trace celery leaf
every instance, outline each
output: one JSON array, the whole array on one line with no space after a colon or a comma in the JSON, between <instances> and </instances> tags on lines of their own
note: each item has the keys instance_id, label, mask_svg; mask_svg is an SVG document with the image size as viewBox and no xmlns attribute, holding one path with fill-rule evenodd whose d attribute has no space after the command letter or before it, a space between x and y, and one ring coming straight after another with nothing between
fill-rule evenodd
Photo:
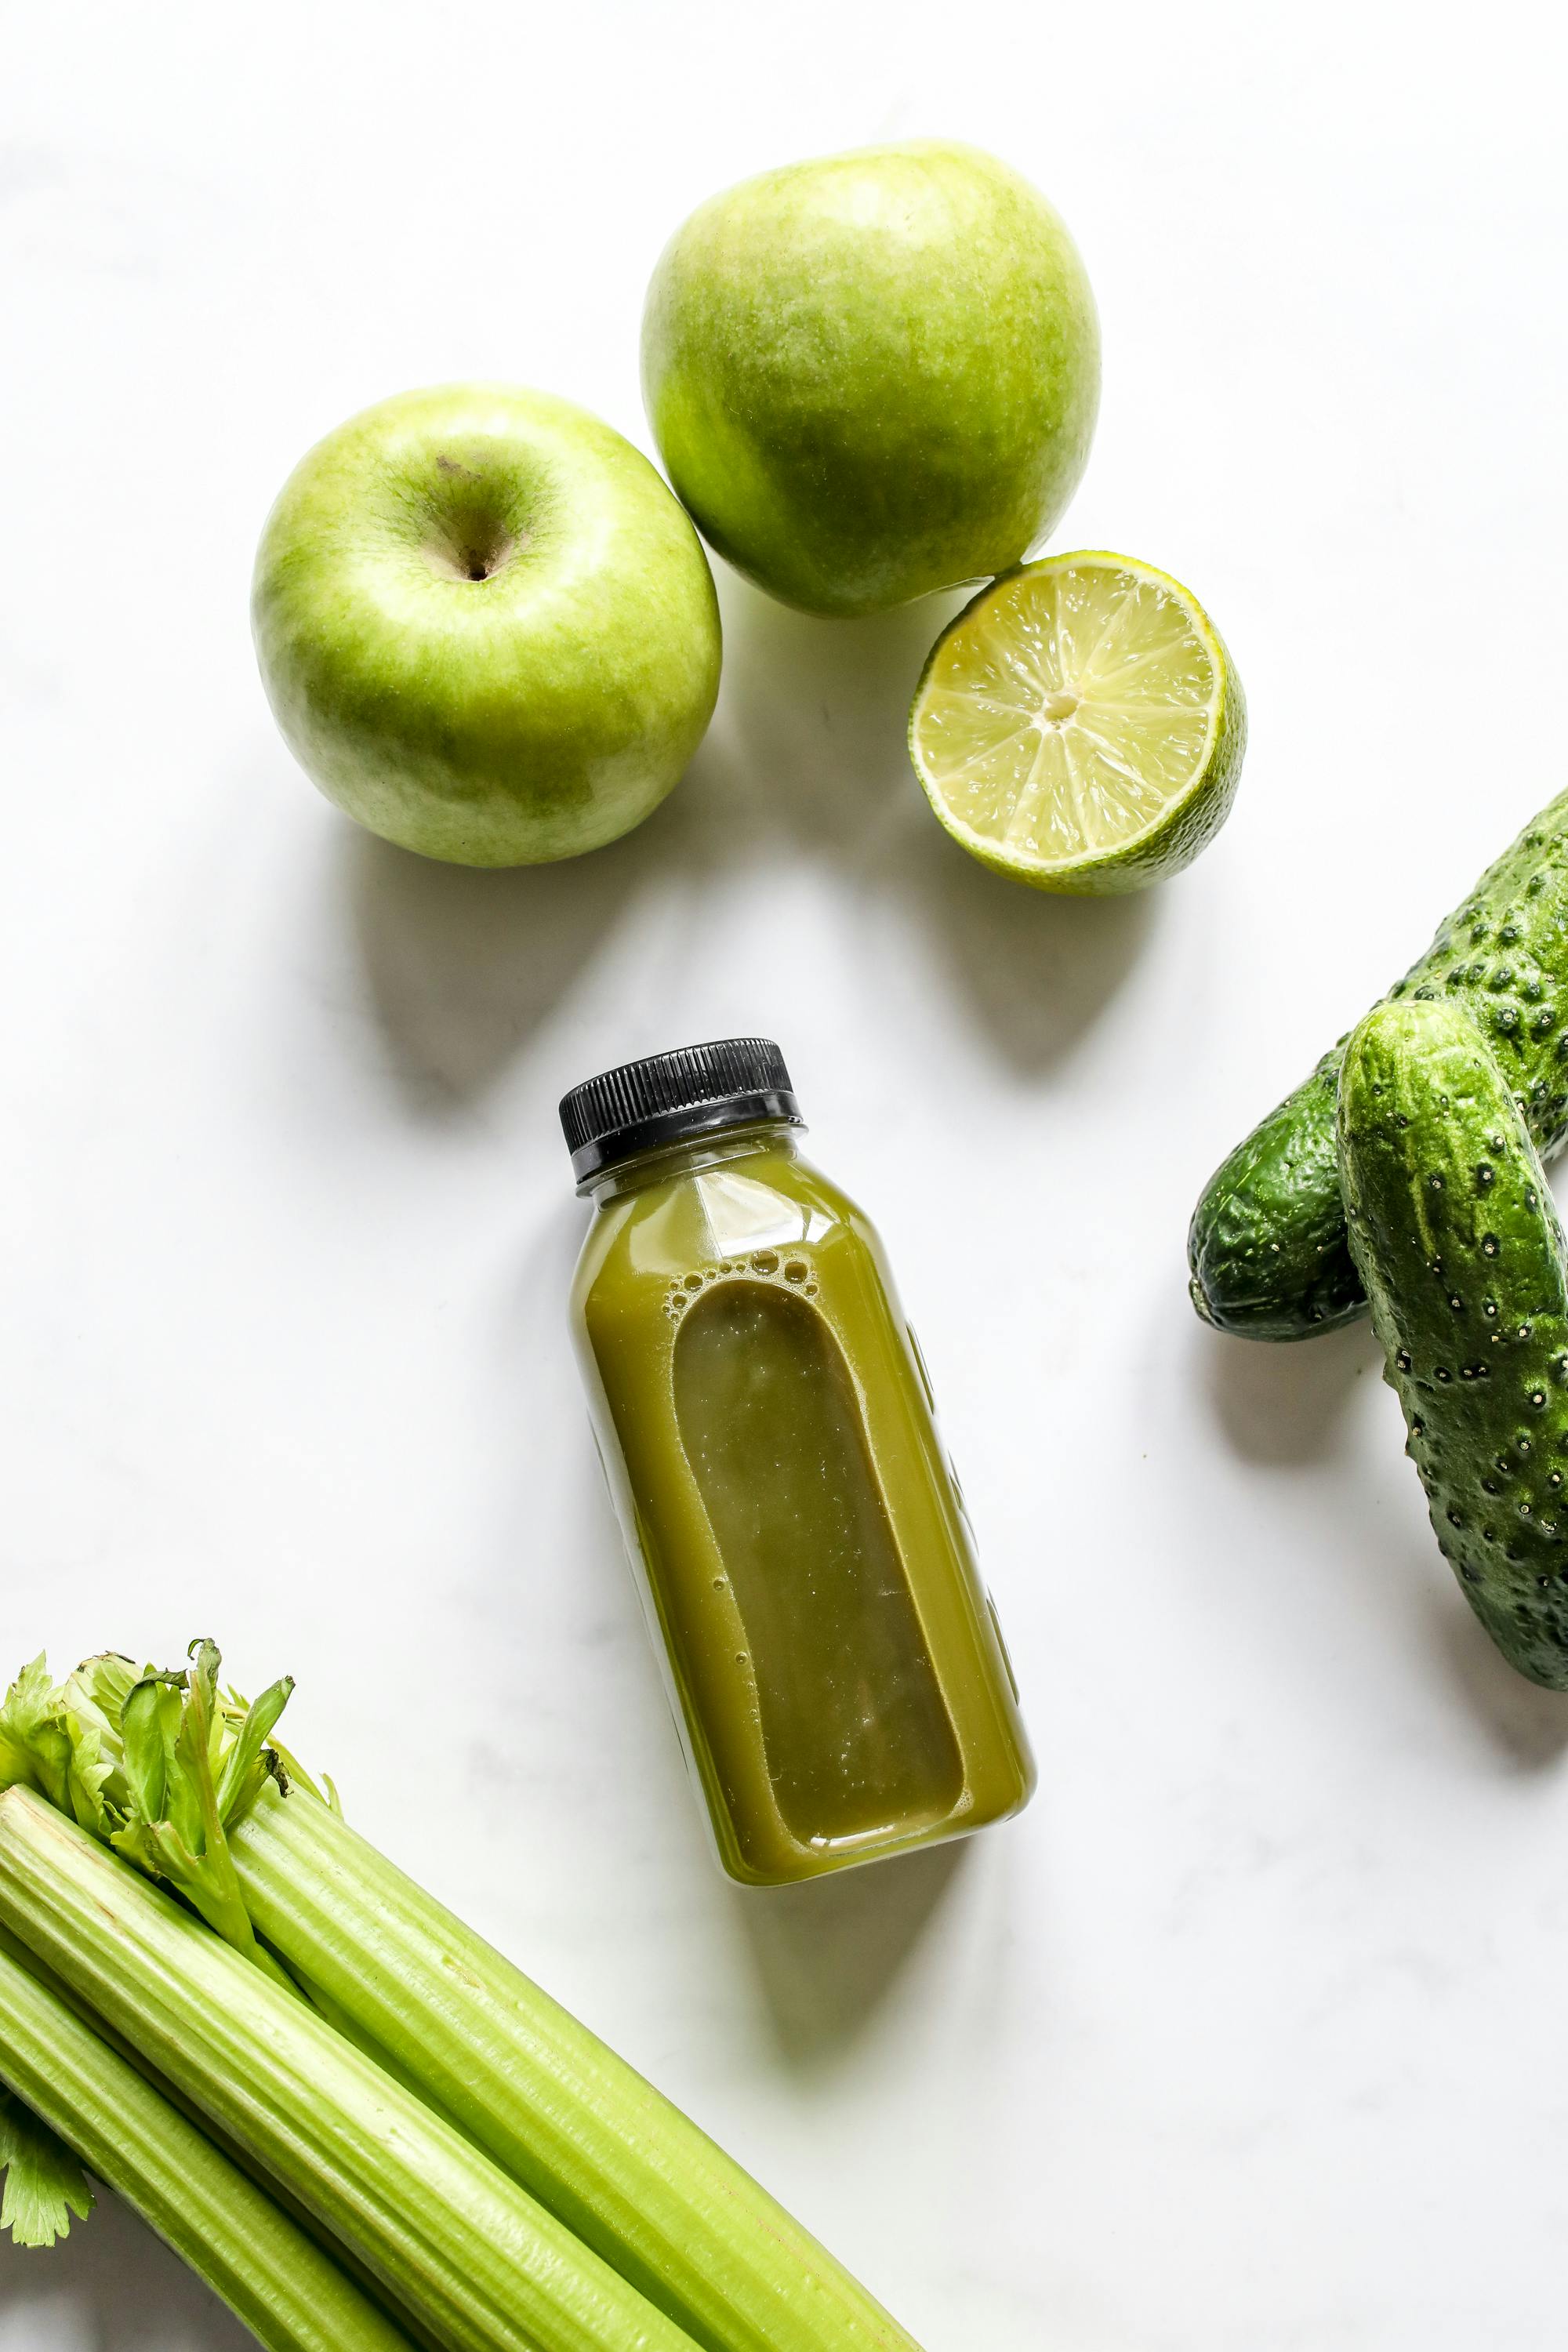
<instances>
[{"instance_id":1,"label":"celery leaf","mask_svg":"<svg viewBox=\"0 0 1568 2352\"><path fill-rule=\"evenodd\" d=\"M251 1707L219 1688L220 1652L210 1639L192 1643L187 1667L160 1673L111 1652L86 1661L60 1688L53 1685L43 1656L25 1668L0 1706L0 1786L26 1785L146 1874L171 1885L234 1948L284 1982L287 1976L255 1936L228 1845L226 1830L248 1811L269 1778L288 1793L289 1759L270 1739L294 1686L289 1677L273 1684Z\"/></svg>"},{"instance_id":2,"label":"celery leaf","mask_svg":"<svg viewBox=\"0 0 1568 2352\"><path fill-rule=\"evenodd\" d=\"M60 1810L73 1811L67 1799L71 1742L64 1725L58 1694L49 1677L46 1656L41 1654L23 1669L0 1705L0 1781L30 1787Z\"/></svg>"},{"instance_id":3,"label":"celery leaf","mask_svg":"<svg viewBox=\"0 0 1568 2352\"><path fill-rule=\"evenodd\" d=\"M9 2230L17 2247L47 2248L69 2234L71 2215L85 2220L93 2208L94 2197L78 2158L37 2116L7 2093L0 2089L0 2168L5 2174L5 2193L0 2207L0 2231Z\"/></svg>"}]
</instances>

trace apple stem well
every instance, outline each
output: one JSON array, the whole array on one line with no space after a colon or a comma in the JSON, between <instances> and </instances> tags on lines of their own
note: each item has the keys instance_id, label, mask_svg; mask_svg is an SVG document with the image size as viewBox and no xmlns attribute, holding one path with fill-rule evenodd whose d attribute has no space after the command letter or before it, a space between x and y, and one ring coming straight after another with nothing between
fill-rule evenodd
<instances>
[{"instance_id":1,"label":"apple stem well","mask_svg":"<svg viewBox=\"0 0 1568 2352\"><path fill-rule=\"evenodd\" d=\"M428 503L428 526L424 551L431 569L438 577L481 583L498 574L528 541L530 533L514 528L515 516L508 516L507 486L486 479L485 475L443 453L437 456L436 464L441 481Z\"/></svg>"},{"instance_id":2,"label":"apple stem well","mask_svg":"<svg viewBox=\"0 0 1568 2352\"><path fill-rule=\"evenodd\" d=\"M519 537L499 523L489 530L477 530L471 518L458 534L435 536L426 542L425 554L432 571L439 576L465 582L485 582L497 574L526 541L527 534Z\"/></svg>"}]
</instances>

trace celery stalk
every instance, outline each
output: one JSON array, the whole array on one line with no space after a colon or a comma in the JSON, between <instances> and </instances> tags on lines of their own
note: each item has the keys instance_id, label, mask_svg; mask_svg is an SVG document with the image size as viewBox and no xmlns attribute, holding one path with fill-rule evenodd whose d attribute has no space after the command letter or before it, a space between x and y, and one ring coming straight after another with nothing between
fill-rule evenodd
<instances>
[{"instance_id":1,"label":"celery stalk","mask_svg":"<svg viewBox=\"0 0 1568 2352\"><path fill-rule=\"evenodd\" d=\"M0 1797L0 1922L320 2221L351 2246L368 2271L449 2352L690 2352L690 2340L489 2159L254 1963L28 1789L15 1785Z\"/></svg>"},{"instance_id":2,"label":"celery stalk","mask_svg":"<svg viewBox=\"0 0 1568 2352\"><path fill-rule=\"evenodd\" d=\"M284 1797L273 1784L227 1832L237 1880L257 1932L316 1993L336 2021L443 2110L567 2225L712 2352L919 2352L912 2339L802 2226L646 2079L302 1787Z\"/></svg>"},{"instance_id":3,"label":"celery stalk","mask_svg":"<svg viewBox=\"0 0 1568 2352\"><path fill-rule=\"evenodd\" d=\"M4 1935L0 1935L0 2078L98 2178L118 2192L223 2300L270 2352L409 2352L408 2339L268 2197L67 2004Z\"/></svg>"},{"instance_id":4,"label":"celery stalk","mask_svg":"<svg viewBox=\"0 0 1568 2352\"><path fill-rule=\"evenodd\" d=\"M216 1647L194 1643L190 1670L161 1675L110 1654L90 1660L56 1689L41 1659L25 1670L0 1707L0 1783L34 1790L149 1874L168 1878L236 1951L275 1976L281 1962L328 2022L440 2120L454 2126L706 2352L920 2352L910 2337L757 2183L605 2045L344 1824L284 1749L268 1743L292 1685L279 1682L252 1707L218 1693Z\"/></svg>"}]
</instances>

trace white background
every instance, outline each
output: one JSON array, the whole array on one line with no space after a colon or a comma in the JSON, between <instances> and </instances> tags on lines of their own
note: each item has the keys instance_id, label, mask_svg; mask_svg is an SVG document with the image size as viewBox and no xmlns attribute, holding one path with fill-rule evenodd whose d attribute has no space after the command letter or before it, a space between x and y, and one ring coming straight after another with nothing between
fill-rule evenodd
<instances>
[{"instance_id":1,"label":"white background","mask_svg":"<svg viewBox=\"0 0 1568 2352\"><path fill-rule=\"evenodd\" d=\"M1448 1587L1365 1331L1272 1351L1203 1332L1184 1297L1185 1218L1211 1164L1405 963L1486 861L1562 782L1563 57L1552 16L1518 6L857 5L63 5L12 13L0 109L0 493L2 1663L115 1645L166 1659L211 1629L242 1683L299 1675L293 1743L339 1777L353 1817L689 2106L870 2282L935 2352L1557 2352L1568 2232L1568 1705L1514 1678ZM640 295L663 237L705 194L769 163L884 137L938 131L990 145L1038 180L1076 231L1102 306L1106 393L1090 471L1056 544L1124 547L1189 581L1228 635L1252 705L1248 769L1229 829L1189 877L1126 904L1052 903L982 873L937 831L904 764L903 709L945 604L858 625L793 617L723 575L726 681L711 735L677 795L635 836L575 866L489 877L431 866L354 834L296 772L269 724L247 637L247 568L268 499L308 443L374 397L469 374L569 394L647 446L636 377ZM588 1441L562 1318L581 1221L553 1113L565 1085L637 1052L740 1030L775 1034L793 1063L821 1161L879 1217L927 1349L1023 1683L1043 1778L1030 1813L973 1845L795 1894L742 1894L710 1864ZM241 2334L125 2214L103 2209L57 2258L0 2251L3 2352L236 2352Z\"/></svg>"}]
</instances>

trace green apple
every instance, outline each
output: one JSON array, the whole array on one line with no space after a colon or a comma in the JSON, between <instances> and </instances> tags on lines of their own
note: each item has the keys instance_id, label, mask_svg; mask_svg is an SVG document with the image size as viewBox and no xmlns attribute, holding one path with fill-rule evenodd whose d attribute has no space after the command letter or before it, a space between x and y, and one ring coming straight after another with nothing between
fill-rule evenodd
<instances>
[{"instance_id":1,"label":"green apple","mask_svg":"<svg viewBox=\"0 0 1568 2352\"><path fill-rule=\"evenodd\" d=\"M253 585L253 628L266 691L289 746L321 791L369 830L428 856L481 867L530 864L575 856L620 836L646 818L675 784L703 735L715 704L721 662L719 612L706 556L687 516L649 462L607 425L564 400L531 390L470 383L411 392L364 410L310 449L286 483L263 530Z\"/></svg>"},{"instance_id":2,"label":"green apple","mask_svg":"<svg viewBox=\"0 0 1568 2352\"><path fill-rule=\"evenodd\" d=\"M919 142L873 148L771 172L711 198L678 230L658 261L647 295L642 341L645 403L670 480L713 548L767 592L809 612L846 614L882 611L933 591L995 574L1024 560L1065 509L1087 459L1100 394L1098 317L1083 265L1060 218L1030 184L989 154L952 142Z\"/></svg>"}]
</instances>

